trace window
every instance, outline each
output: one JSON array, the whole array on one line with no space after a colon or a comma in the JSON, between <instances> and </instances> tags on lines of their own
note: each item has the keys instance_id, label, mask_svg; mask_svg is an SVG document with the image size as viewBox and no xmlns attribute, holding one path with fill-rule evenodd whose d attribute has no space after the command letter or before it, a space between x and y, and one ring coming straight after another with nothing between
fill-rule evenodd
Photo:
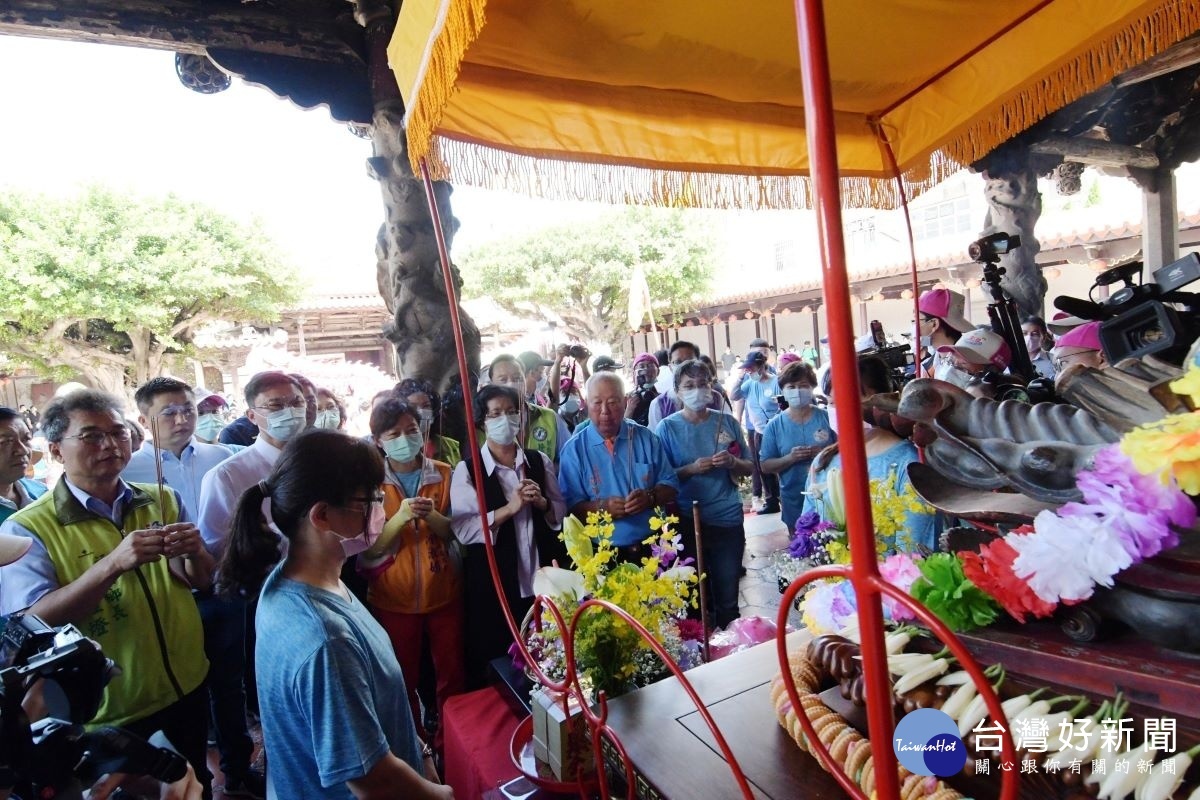
<instances>
[{"instance_id":1,"label":"window","mask_svg":"<svg viewBox=\"0 0 1200 800\"><path fill-rule=\"evenodd\" d=\"M796 240L780 240L775 243L775 267L777 272L782 272L799 267L798 245Z\"/></svg>"},{"instance_id":2,"label":"window","mask_svg":"<svg viewBox=\"0 0 1200 800\"><path fill-rule=\"evenodd\" d=\"M970 233L972 229L969 200L965 196L929 206L918 212L914 221L914 236L916 240L932 239L947 236L956 236Z\"/></svg>"}]
</instances>

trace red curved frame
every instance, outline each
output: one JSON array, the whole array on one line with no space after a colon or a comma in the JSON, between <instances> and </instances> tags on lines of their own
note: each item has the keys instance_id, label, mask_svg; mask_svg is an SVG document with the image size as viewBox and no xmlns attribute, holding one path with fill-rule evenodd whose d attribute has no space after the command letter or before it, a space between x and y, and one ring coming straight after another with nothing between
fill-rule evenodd
<instances>
[{"instance_id":1,"label":"red curved frame","mask_svg":"<svg viewBox=\"0 0 1200 800\"><path fill-rule=\"evenodd\" d=\"M862 417L842 227L831 89L822 0L794 0L812 178L814 186L834 389L839 399L839 438L844 473L847 526L852 562L851 567L825 567L808 571L789 586L780 609L777 649L788 695L795 708L802 709L787 663L785 628L790 603L805 584L823 577L847 577L857 595L869 732L874 741L889 741L894 728L891 690L885 652L881 595L886 595L908 607L946 643L984 695L990 713L997 719L1005 719L999 702L982 671L959 640L929 610L881 578L876 562L863 433L857 421ZM636 793L632 765L615 732L607 724L607 698L600 692L595 712L584 700L574 662L574 633L582 615L594 609L617 615L633 628L663 660L697 708L726 759L743 797L753 796L740 765L691 683L651 634L624 610L603 600L587 600L577 608L568 627L554 602L540 595L534 602L534 618L540 626L541 608L549 612L563 635L567 674L561 682L549 679L531 657L515 619L499 592L507 624L522 655L540 683L552 690L576 695L590 731L602 790L606 797L608 788L601 752L601 736L608 738L622 758L630 800ZM450 261L435 189L424 160L419 166L434 229L455 342L459 373L466 398L469 387L469 373L462 336L457 295L450 273ZM886 746L876 753L876 797L895 800L900 797L895 755ZM867 798L832 760L803 712L797 714L821 764L852 797ZM475 481L489 567L495 586L500 585L482 483ZM464 402L469 454L476 475L484 475L472 404ZM1018 778L1014 771L1002 776L1002 800L1017 800ZM1015 748L1006 730L1002 742L1003 756L1015 761ZM916 265L913 251L914 306L917 292ZM900 178L893 156L891 163L898 182ZM890 157L891 146L880 136Z\"/></svg>"}]
</instances>

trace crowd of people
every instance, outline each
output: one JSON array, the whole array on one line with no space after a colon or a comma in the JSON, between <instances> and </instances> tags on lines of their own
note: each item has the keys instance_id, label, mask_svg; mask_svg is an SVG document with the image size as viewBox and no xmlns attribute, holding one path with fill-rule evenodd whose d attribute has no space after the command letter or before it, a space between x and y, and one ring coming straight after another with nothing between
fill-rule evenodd
<instances>
[{"instance_id":1,"label":"crowd of people","mask_svg":"<svg viewBox=\"0 0 1200 800\"><path fill-rule=\"evenodd\" d=\"M566 345L547 358L534 352L494 357L469 398L481 443L478 473L464 443L447 434L462 393L446 400L426 381L409 378L371 400L367 436L347 434L340 397L297 374L259 372L244 386L245 413L229 422L227 399L166 376L137 387L133 420L118 397L85 388L55 399L41 411L0 409L0 534L26 539L19 558L0 569L0 613L33 612L52 625L74 623L122 667L108 687L95 722L146 734L160 729L187 760L210 797L206 733L211 723L227 796L281 797L373 797L405 786L405 797L448 797L433 764L441 748L439 717L447 697L485 685L490 661L505 655L511 643L500 597L519 621L532 605L534 573L542 566L570 564L559 535L567 515L608 514L619 558L635 562L650 555L645 541L655 510L674 514L686 549L703 548L711 625L723 627L739 616L738 587L746 539L745 478L762 514L778 514L789 531L804 510L821 510L825 474L839 461L829 371L816 372L812 345L779 353L757 338L744 356L722 355L719 367L686 340L622 363ZM939 288L919 298L920 373L973 389L1007 366L1009 348L998 335L965 319L962 295ZM1099 364L1102 357L1094 324L1030 318L1024 327L1031 359L1043 377L1074 363ZM867 426L868 472L903 489L916 449L890 431ZM52 487L28 477L34 427L63 475ZM858 379L865 396L893 388L887 366L877 358L861 358ZM899 549L935 546L934 515L915 513ZM251 767L253 748L246 718L261 717L269 779ZM489 530L500 581L493 582L483 538Z\"/></svg>"}]
</instances>

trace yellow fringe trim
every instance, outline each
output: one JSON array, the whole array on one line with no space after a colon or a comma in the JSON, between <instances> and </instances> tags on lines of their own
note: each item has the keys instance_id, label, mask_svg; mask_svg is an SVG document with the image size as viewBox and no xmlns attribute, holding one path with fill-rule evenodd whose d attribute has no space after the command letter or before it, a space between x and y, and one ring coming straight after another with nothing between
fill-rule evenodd
<instances>
[{"instance_id":1,"label":"yellow fringe trim","mask_svg":"<svg viewBox=\"0 0 1200 800\"><path fill-rule=\"evenodd\" d=\"M748 209L809 209L814 205L810 179L799 176L753 176L719 173L699 173L561 158L544 158L501 150L477 143L435 135L466 52L483 28L485 0L450 0L445 24L433 47L421 91L421 100L406 119L410 159L415 167L426 156L433 178L483 188L507 190L555 200L585 200L617 204ZM906 170L902 179L910 200L1051 114L1200 30L1200 0L1167 0L1144 16L1092 45L1075 58L1012 97L995 105L987 114L928 155L928 160ZM842 205L849 208L897 208L901 198L894 179L851 177L841 179Z\"/></svg>"},{"instance_id":2,"label":"yellow fringe trim","mask_svg":"<svg viewBox=\"0 0 1200 800\"><path fill-rule=\"evenodd\" d=\"M476 40L486 21L485 12L486 0L448 0L445 22L432 47L419 91L419 102L407 110L405 122L409 147L409 155L415 174L420 174L418 166L420 159L427 156L434 134L441 122L445 108L454 91L466 52Z\"/></svg>"},{"instance_id":3,"label":"yellow fringe trim","mask_svg":"<svg viewBox=\"0 0 1200 800\"><path fill-rule=\"evenodd\" d=\"M621 164L542 158L501 150L482 144L435 135L428 160L431 176L437 180L561 201L589 201L615 204L728 209L811 209L815 198L810 178L800 176L753 176L725 173L691 172L648 168ZM841 178L842 203L846 208L899 208L901 198L895 180L860 177ZM905 173L904 180L909 199L929 189L963 168L936 151L925 166Z\"/></svg>"},{"instance_id":4,"label":"yellow fringe trim","mask_svg":"<svg viewBox=\"0 0 1200 800\"><path fill-rule=\"evenodd\" d=\"M1180 42L1200 29L1200 3L1196 0L1167 0L1140 18L1105 38L1091 43L1087 50L1009 99L998 104L982 118L940 148L949 158L962 164L970 164L985 156L997 147L1051 114L1094 91L1123 73Z\"/></svg>"}]
</instances>

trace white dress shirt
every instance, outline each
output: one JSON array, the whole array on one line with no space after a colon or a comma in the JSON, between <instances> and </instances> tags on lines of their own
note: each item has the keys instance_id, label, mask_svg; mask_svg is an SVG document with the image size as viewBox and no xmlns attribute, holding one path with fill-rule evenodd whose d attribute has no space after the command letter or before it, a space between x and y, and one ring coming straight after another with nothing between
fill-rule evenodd
<instances>
[{"instance_id":1,"label":"white dress shirt","mask_svg":"<svg viewBox=\"0 0 1200 800\"><path fill-rule=\"evenodd\" d=\"M282 451L260 436L253 444L225 460L212 469L204 476L201 487L197 523L206 548L219 563L223 554L234 514L244 491L270 475Z\"/></svg>"},{"instance_id":2,"label":"white dress shirt","mask_svg":"<svg viewBox=\"0 0 1200 800\"><path fill-rule=\"evenodd\" d=\"M465 462L460 462L455 468L451 482L451 524L454 535L464 545L484 543L483 530L475 488L470 482ZM532 514L537 510L527 503L511 520L516 533L518 548L518 584L523 597L533 597L532 578L540 564L533 533ZM497 464L486 444L481 449L483 466L488 475L496 474L506 497L515 492L526 473L526 463L523 450L518 447L514 467ZM543 493L549 503L544 518L552 530L560 530L566 511L553 462L539 451L545 472L545 483ZM489 511L487 517L490 531L494 531L495 512Z\"/></svg>"}]
</instances>

